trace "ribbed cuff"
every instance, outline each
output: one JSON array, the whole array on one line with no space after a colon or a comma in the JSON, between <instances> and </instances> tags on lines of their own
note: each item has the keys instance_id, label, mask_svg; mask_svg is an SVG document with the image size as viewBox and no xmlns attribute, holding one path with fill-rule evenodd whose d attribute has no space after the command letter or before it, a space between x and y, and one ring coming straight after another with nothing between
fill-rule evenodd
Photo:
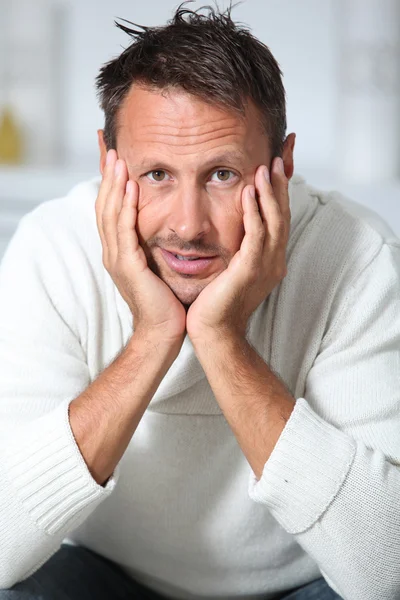
<instances>
[{"instance_id":1,"label":"ribbed cuff","mask_svg":"<svg viewBox=\"0 0 400 600\"><path fill-rule=\"evenodd\" d=\"M69 403L65 402L52 411L16 430L13 435L12 439L2 451L3 468L11 487L15 489L16 497L39 528L53 535L63 528L69 531L80 525L102 500L109 496L115 487L119 477L119 464L104 488L93 479L76 442L71 429L68 415Z\"/></svg>"},{"instance_id":2,"label":"ribbed cuff","mask_svg":"<svg viewBox=\"0 0 400 600\"><path fill-rule=\"evenodd\" d=\"M258 482L252 470L250 474L248 492L251 500L268 505L271 513L284 529L291 534L301 533L314 524L326 510L337 494L344 481L353 461L356 450L355 440L317 415L304 398L299 398L264 468L261 478Z\"/></svg>"}]
</instances>

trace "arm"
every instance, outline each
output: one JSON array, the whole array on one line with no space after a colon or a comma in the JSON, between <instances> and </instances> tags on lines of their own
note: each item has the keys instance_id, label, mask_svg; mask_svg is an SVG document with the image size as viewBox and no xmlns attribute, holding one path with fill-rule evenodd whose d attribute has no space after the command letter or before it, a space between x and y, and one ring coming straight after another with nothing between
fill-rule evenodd
<instances>
[{"instance_id":1,"label":"arm","mask_svg":"<svg viewBox=\"0 0 400 600\"><path fill-rule=\"evenodd\" d=\"M261 477L263 468L282 432L295 406L295 401L283 382L277 377L245 338L234 333L223 335L210 331L195 344L194 348L216 398L248 461L258 481Z\"/></svg>"},{"instance_id":2,"label":"arm","mask_svg":"<svg viewBox=\"0 0 400 600\"><path fill-rule=\"evenodd\" d=\"M91 474L98 484L104 486L116 467L127 447L148 405L165 375L179 352L179 348L175 349L157 339L149 336L145 338L134 334L123 351L110 366L106 368L92 385L69 405L69 419L74 436Z\"/></svg>"},{"instance_id":3,"label":"arm","mask_svg":"<svg viewBox=\"0 0 400 600\"><path fill-rule=\"evenodd\" d=\"M50 222L40 226L40 217L49 214L40 208L22 218L5 254L0 267L0 461L2 473L0 480L0 589L7 589L28 577L42 566L59 548L64 538L83 523L113 491L119 478L119 465L104 486L100 485L112 472L169 365L176 354L149 339L133 336L124 350L90 386L90 375L77 324L85 322L85 314L79 300L82 281L89 285L91 275L87 270L79 274L83 281L77 280L74 246L69 247L68 235L62 230L62 246L57 246L61 234ZM103 443L107 447L107 453L97 451ZM123 436L118 440L118 425L123 429ZM72 425L68 418L72 404ZM72 296L74 300L70 305L66 300Z\"/></svg>"},{"instance_id":4,"label":"arm","mask_svg":"<svg viewBox=\"0 0 400 600\"><path fill-rule=\"evenodd\" d=\"M298 542L318 564L325 578L334 590L346 600L397 600L400 596L400 433L400 246L385 244L364 271L358 274L321 346L320 353L308 375L304 398L299 398L290 413L290 396L278 380L244 342L213 339L213 346L197 344L198 355L219 403L254 471L249 474L249 495L254 501L264 504L284 529L295 536Z\"/></svg>"}]
</instances>

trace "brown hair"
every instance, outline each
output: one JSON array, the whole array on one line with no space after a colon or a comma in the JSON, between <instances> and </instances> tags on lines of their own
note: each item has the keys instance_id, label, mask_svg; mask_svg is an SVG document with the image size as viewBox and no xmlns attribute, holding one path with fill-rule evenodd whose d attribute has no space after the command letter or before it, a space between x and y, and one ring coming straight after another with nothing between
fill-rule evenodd
<instances>
[{"instance_id":1,"label":"brown hair","mask_svg":"<svg viewBox=\"0 0 400 600\"><path fill-rule=\"evenodd\" d=\"M102 66L96 80L96 87L100 105L105 114L104 138L107 149L116 148L117 122L118 112L134 81L151 89L179 88L209 103L215 103L243 114L246 98L251 98L260 111L263 129L269 139L272 156L281 156L286 133L286 102L281 71L269 48L251 34L248 28L234 23L231 18L232 5L223 12L216 12L211 6L203 6L195 12L182 7L186 2L180 5L167 25L159 27L148 27L120 19L142 30L132 29L115 22L116 26L135 39L120 55ZM202 9L208 9L208 14L198 14Z\"/></svg>"}]
</instances>

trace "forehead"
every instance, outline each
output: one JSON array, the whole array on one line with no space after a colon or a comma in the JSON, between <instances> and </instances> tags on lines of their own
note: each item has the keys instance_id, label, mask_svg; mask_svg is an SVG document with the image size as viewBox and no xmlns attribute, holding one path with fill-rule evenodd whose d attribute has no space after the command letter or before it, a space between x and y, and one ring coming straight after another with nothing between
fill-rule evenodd
<instances>
[{"instance_id":1,"label":"forehead","mask_svg":"<svg viewBox=\"0 0 400 600\"><path fill-rule=\"evenodd\" d=\"M117 133L118 145L125 147L148 148L169 150L176 154L184 154L206 152L223 146L231 149L240 148L243 153L251 153L258 144L265 145L265 136L262 129L259 112L251 101L247 103L244 116L215 104L208 103L181 90L151 90L133 85L119 112Z\"/></svg>"}]
</instances>

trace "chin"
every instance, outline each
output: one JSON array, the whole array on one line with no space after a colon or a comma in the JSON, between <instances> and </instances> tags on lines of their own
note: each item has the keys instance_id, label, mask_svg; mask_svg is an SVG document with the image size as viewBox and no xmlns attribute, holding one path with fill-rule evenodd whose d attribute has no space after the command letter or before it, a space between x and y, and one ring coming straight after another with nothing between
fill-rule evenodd
<instances>
[{"instance_id":1,"label":"chin","mask_svg":"<svg viewBox=\"0 0 400 600\"><path fill-rule=\"evenodd\" d=\"M168 286L187 311L190 306L197 298L201 292L219 273L217 273L205 280L197 279L192 275L176 274L176 277L163 274L163 271L152 255L150 254L147 258L149 268Z\"/></svg>"},{"instance_id":2,"label":"chin","mask_svg":"<svg viewBox=\"0 0 400 600\"><path fill-rule=\"evenodd\" d=\"M207 284L193 280L182 281L180 282L164 280L165 282L174 294L187 310L190 306L197 298L201 292L206 286Z\"/></svg>"}]
</instances>

